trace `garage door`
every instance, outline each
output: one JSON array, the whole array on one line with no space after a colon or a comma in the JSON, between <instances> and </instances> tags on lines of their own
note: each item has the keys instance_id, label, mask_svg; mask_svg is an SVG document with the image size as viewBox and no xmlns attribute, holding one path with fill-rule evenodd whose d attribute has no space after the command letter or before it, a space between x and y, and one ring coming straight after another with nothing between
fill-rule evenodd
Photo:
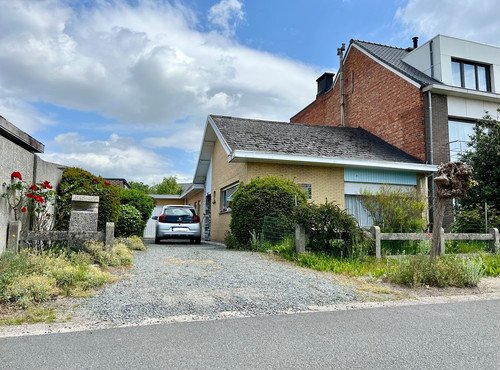
<instances>
[{"instance_id":1,"label":"garage door","mask_svg":"<svg viewBox=\"0 0 500 370\"><path fill-rule=\"evenodd\" d=\"M149 238L155 238L156 220L153 220L150 218L147 223L144 234L144 237ZM152 213L152 216L159 216L163 206L159 205L160 206L155 206L155 207Z\"/></svg>"}]
</instances>

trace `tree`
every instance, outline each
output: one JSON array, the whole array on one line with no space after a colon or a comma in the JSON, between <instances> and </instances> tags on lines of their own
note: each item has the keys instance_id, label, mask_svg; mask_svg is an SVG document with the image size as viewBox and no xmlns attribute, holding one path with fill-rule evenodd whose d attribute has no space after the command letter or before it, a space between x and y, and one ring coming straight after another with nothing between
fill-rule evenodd
<instances>
[{"instance_id":1,"label":"tree","mask_svg":"<svg viewBox=\"0 0 500 370\"><path fill-rule=\"evenodd\" d=\"M137 182L132 181L128 182L130 189L133 189L141 191L144 193L150 193L150 186L141 182Z\"/></svg>"},{"instance_id":2,"label":"tree","mask_svg":"<svg viewBox=\"0 0 500 370\"><path fill-rule=\"evenodd\" d=\"M150 192L150 193L155 194L179 195L181 194L183 189L182 188L177 182L177 180L175 176L171 176L169 177L164 177L161 183L155 185L151 187Z\"/></svg>"},{"instance_id":3,"label":"tree","mask_svg":"<svg viewBox=\"0 0 500 370\"><path fill-rule=\"evenodd\" d=\"M483 207L485 202L491 207L500 208L500 122L487 114L483 119L478 121L475 126L474 134L469 145L472 149L463 156L462 160L473 167L473 175L474 185L460 202L462 208L469 209Z\"/></svg>"},{"instance_id":4,"label":"tree","mask_svg":"<svg viewBox=\"0 0 500 370\"><path fill-rule=\"evenodd\" d=\"M155 205L153 198L142 191L135 189L122 189L120 195L120 200L122 205L128 204L134 206L141 214L141 218L145 225L150 217Z\"/></svg>"}]
</instances>

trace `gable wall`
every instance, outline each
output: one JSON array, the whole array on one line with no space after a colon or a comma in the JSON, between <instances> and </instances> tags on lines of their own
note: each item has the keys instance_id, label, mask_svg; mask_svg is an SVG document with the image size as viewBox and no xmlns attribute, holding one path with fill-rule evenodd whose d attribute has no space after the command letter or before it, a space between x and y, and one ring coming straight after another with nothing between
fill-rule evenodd
<instances>
[{"instance_id":1,"label":"gable wall","mask_svg":"<svg viewBox=\"0 0 500 370\"><path fill-rule=\"evenodd\" d=\"M352 45L344 63L344 82L346 126L355 127L362 127L408 153L420 159L425 161L425 138L424 105L423 96L418 88L400 77L366 55ZM337 80L333 89L319 97L309 106L291 118L291 122L337 126L340 121L340 99L339 84Z\"/></svg>"}]
</instances>

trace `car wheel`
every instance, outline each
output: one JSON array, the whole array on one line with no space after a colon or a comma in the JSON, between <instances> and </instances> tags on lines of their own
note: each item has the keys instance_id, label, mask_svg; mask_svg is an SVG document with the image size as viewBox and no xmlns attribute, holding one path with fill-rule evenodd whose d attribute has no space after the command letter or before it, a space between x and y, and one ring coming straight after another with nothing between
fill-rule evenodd
<instances>
[{"instance_id":1,"label":"car wheel","mask_svg":"<svg viewBox=\"0 0 500 370\"><path fill-rule=\"evenodd\" d=\"M201 242L201 236L200 238L196 238L195 241L196 244L200 244Z\"/></svg>"},{"instance_id":2,"label":"car wheel","mask_svg":"<svg viewBox=\"0 0 500 370\"><path fill-rule=\"evenodd\" d=\"M155 244L161 244L161 239L159 237L155 237Z\"/></svg>"}]
</instances>

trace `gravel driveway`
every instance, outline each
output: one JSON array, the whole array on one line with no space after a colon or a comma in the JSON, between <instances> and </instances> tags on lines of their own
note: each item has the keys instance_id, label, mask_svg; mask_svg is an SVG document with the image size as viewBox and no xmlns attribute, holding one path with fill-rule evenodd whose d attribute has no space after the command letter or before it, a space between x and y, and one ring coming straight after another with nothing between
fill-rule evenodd
<instances>
[{"instance_id":1,"label":"gravel driveway","mask_svg":"<svg viewBox=\"0 0 500 370\"><path fill-rule=\"evenodd\" d=\"M135 253L135 266L121 281L106 288L96 296L87 300L83 307L86 317L91 320L116 324L133 324L184 316L192 318L211 319L234 316L249 316L301 311L306 310L311 306L329 305L354 300L355 296L351 289L341 286L333 277L274 260L263 254L229 250L213 244L204 244L197 246L186 244L171 244L159 245L149 244L146 252Z\"/></svg>"}]
</instances>

